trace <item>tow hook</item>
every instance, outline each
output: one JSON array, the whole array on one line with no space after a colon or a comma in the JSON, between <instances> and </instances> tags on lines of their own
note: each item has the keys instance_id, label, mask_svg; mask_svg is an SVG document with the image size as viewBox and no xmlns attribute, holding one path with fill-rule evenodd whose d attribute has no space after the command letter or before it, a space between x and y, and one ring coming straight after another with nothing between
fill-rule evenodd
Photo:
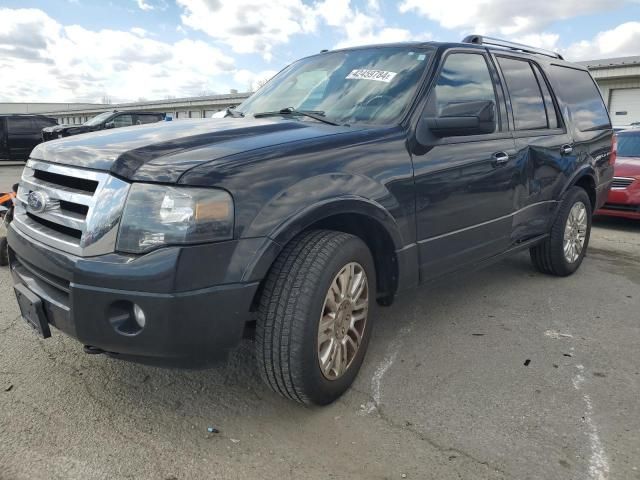
<instances>
[{"instance_id":1,"label":"tow hook","mask_svg":"<svg viewBox=\"0 0 640 480\"><path fill-rule=\"evenodd\" d=\"M85 345L84 344L83 349L86 354L95 355L107 353L107 352L100 348L90 345Z\"/></svg>"}]
</instances>

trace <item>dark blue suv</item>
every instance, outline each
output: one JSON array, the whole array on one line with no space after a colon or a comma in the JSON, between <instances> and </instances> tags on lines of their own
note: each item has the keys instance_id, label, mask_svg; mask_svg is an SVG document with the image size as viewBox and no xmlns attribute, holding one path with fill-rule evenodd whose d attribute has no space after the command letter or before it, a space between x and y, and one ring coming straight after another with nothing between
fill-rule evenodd
<instances>
[{"instance_id":1,"label":"dark blue suv","mask_svg":"<svg viewBox=\"0 0 640 480\"><path fill-rule=\"evenodd\" d=\"M9 230L9 258L23 318L46 338L52 326L80 340L87 351L147 362L186 364L205 362L238 343L245 333L255 334L256 354L264 379L276 392L299 402L325 404L334 400L350 386L360 367L371 336L374 304L389 305L399 292L471 265L493 261L527 248L536 267L549 275L568 276L580 266L588 246L592 212L604 204L612 178L615 147L610 120L596 84L586 69L563 60L559 54L475 35L460 43L407 43L329 51L294 62L224 118L149 124L45 142L33 151L20 182L14 219Z\"/></svg>"}]
</instances>

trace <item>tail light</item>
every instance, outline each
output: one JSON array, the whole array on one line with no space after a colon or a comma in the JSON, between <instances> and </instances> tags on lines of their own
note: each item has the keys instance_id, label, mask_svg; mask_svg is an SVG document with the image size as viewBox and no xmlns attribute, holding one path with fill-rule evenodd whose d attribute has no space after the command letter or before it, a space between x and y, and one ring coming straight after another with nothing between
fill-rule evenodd
<instances>
[{"instance_id":1,"label":"tail light","mask_svg":"<svg viewBox=\"0 0 640 480\"><path fill-rule=\"evenodd\" d=\"M609 163L610 165L614 165L616 161L617 157L617 145L618 141L617 139L617 135L614 134L612 137L612 146L611 153L609 157Z\"/></svg>"}]
</instances>

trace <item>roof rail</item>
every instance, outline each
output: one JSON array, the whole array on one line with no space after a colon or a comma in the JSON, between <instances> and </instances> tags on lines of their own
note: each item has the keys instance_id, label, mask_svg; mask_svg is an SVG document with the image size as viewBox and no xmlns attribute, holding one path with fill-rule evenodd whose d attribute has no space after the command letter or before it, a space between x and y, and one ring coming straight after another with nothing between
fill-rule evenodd
<instances>
[{"instance_id":1,"label":"roof rail","mask_svg":"<svg viewBox=\"0 0 640 480\"><path fill-rule=\"evenodd\" d=\"M462 40L463 43L468 43L482 45L486 45L502 47L508 49L543 55L562 60L565 60L559 53L518 43L485 36L479 35L469 35Z\"/></svg>"}]
</instances>

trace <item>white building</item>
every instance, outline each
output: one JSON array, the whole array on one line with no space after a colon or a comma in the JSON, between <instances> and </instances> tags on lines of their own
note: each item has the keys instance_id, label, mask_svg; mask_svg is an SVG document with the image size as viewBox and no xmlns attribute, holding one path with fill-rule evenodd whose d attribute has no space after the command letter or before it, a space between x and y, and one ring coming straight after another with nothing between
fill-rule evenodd
<instances>
[{"instance_id":1,"label":"white building","mask_svg":"<svg viewBox=\"0 0 640 480\"><path fill-rule=\"evenodd\" d=\"M590 70L601 90L609 111L614 126L629 125L635 122L640 122L640 56L633 56L580 62Z\"/></svg>"}]
</instances>

